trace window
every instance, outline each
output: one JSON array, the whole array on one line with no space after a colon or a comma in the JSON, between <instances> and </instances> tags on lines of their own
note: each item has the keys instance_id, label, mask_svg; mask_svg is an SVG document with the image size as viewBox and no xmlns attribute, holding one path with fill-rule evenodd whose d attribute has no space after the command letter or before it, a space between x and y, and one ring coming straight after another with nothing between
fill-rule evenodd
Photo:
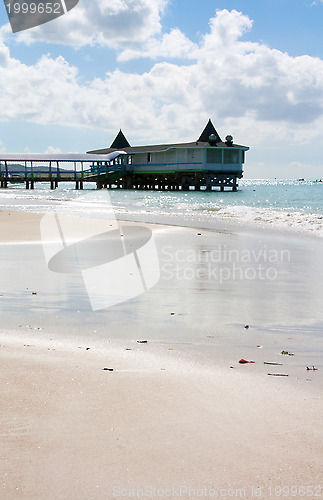
<instances>
[{"instance_id":1,"label":"window","mask_svg":"<svg viewBox=\"0 0 323 500\"><path fill-rule=\"evenodd\" d=\"M147 163L151 163L151 153L148 153L147 156Z\"/></svg>"},{"instance_id":2,"label":"window","mask_svg":"<svg viewBox=\"0 0 323 500\"><path fill-rule=\"evenodd\" d=\"M229 164L235 164L239 163L239 150L229 149L225 150L224 151L224 163Z\"/></svg>"},{"instance_id":3,"label":"window","mask_svg":"<svg viewBox=\"0 0 323 500\"><path fill-rule=\"evenodd\" d=\"M214 148L208 148L207 151L207 163L222 163L222 149Z\"/></svg>"}]
</instances>

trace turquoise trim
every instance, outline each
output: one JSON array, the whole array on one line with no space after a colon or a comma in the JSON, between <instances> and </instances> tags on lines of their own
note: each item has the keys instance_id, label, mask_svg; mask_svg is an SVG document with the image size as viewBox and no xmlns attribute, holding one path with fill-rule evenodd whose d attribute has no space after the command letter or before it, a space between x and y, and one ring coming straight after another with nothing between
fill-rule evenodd
<instances>
[{"instance_id":1,"label":"turquoise trim","mask_svg":"<svg viewBox=\"0 0 323 500\"><path fill-rule=\"evenodd\" d=\"M204 169L194 169L190 170L154 170L150 171L150 170L141 171L135 172L137 171L133 171L133 174L138 175L153 174L157 175L164 174L170 174L183 173L187 173L204 172Z\"/></svg>"},{"instance_id":2,"label":"turquoise trim","mask_svg":"<svg viewBox=\"0 0 323 500\"><path fill-rule=\"evenodd\" d=\"M151 163L137 164L133 164L133 168L132 172L139 175L150 174L172 174L188 172L194 173L195 172L204 172L203 166L203 162L177 162L175 163ZM183 168L180 169L179 167L187 166L189 165L200 166L203 168L195 168L188 170L189 169L184 170ZM160 167L172 167L170 166L178 167L174 169L170 168L164 169L157 168ZM145 167L145 170L137 171L138 167ZM151 167L157 167L156 170L151 170Z\"/></svg>"},{"instance_id":3,"label":"turquoise trim","mask_svg":"<svg viewBox=\"0 0 323 500\"><path fill-rule=\"evenodd\" d=\"M167 163L152 163L148 162L150 163L138 164L133 164L134 169L136 167L155 166L170 166L175 165L173 166L186 165L203 165L203 162L185 162Z\"/></svg>"}]
</instances>

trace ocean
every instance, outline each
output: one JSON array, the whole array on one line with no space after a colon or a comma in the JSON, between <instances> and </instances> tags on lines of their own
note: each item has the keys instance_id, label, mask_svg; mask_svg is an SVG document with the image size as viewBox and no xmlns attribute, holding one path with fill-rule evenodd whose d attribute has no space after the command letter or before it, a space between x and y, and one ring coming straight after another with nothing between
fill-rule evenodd
<instances>
[{"instance_id":1,"label":"ocean","mask_svg":"<svg viewBox=\"0 0 323 500\"><path fill-rule=\"evenodd\" d=\"M29 212L48 213L55 207L56 211L73 215L96 217L104 217L106 213L106 204L102 203L110 197L114 212L119 219L161 223L170 223L174 225L196 225L200 227L216 227L219 221L263 228L271 227L274 229L318 236L323 237L323 183L310 181L258 179L260 180L241 180L237 192L227 191L173 192L126 190L97 190L93 184L87 183L83 191L74 190L74 184L62 183L56 191L50 190L48 184L37 183L34 191L26 191L23 185L14 185L7 189L0 190L0 206L5 209L17 209Z\"/></svg>"}]
</instances>

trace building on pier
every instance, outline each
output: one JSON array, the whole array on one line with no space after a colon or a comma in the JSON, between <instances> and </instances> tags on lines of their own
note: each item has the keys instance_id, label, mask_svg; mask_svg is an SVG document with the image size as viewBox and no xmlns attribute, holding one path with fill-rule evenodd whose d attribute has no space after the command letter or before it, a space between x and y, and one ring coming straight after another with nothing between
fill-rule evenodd
<instances>
[{"instance_id":1,"label":"building on pier","mask_svg":"<svg viewBox=\"0 0 323 500\"><path fill-rule=\"evenodd\" d=\"M187 190L193 187L198 190L203 186L209 191L215 186L222 190L226 187L237 190L237 179L242 178L245 159L245 153L250 147L234 144L232 135L227 135L223 142L210 119L199 138L195 142L142 146L131 146L121 130L109 148L90 151L91 154L108 154L120 149L126 152L127 156L124 160L123 176L120 180L120 187L143 189L180 189ZM99 182L97 187L106 187L104 182Z\"/></svg>"},{"instance_id":2,"label":"building on pier","mask_svg":"<svg viewBox=\"0 0 323 500\"><path fill-rule=\"evenodd\" d=\"M9 184L26 183L26 189L33 189L36 182L49 182L51 189L55 189L60 182L75 182L75 189L82 189L85 182L96 183L98 188L177 190L202 189L211 190L215 188L237 190L237 179L242 178L245 152L250 148L233 143L233 138L229 134L223 142L210 120L199 137L195 142L131 147L121 129L109 148L81 154L65 154L1 153L0 158L0 188L6 188ZM61 167L68 164L68 169Z\"/></svg>"}]
</instances>

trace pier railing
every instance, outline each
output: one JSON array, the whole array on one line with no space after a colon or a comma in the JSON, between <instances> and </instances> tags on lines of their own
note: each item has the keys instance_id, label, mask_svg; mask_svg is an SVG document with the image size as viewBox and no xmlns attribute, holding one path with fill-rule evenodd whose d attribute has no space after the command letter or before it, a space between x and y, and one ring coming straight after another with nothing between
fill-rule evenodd
<instances>
[{"instance_id":1,"label":"pier railing","mask_svg":"<svg viewBox=\"0 0 323 500\"><path fill-rule=\"evenodd\" d=\"M83 182L99 182L103 179L106 182L112 182L118 179L124 175L124 163L123 158L126 153L122 151L116 151L107 155L73 154L44 155L36 154L2 154L0 157L0 186L6 188L9 184L26 183L26 188L33 188L35 182L50 182L53 189L58 186L58 182L76 182L76 188L83 188ZM68 163L73 165L74 169L61 168L61 163Z\"/></svg>"}]
</instances>

